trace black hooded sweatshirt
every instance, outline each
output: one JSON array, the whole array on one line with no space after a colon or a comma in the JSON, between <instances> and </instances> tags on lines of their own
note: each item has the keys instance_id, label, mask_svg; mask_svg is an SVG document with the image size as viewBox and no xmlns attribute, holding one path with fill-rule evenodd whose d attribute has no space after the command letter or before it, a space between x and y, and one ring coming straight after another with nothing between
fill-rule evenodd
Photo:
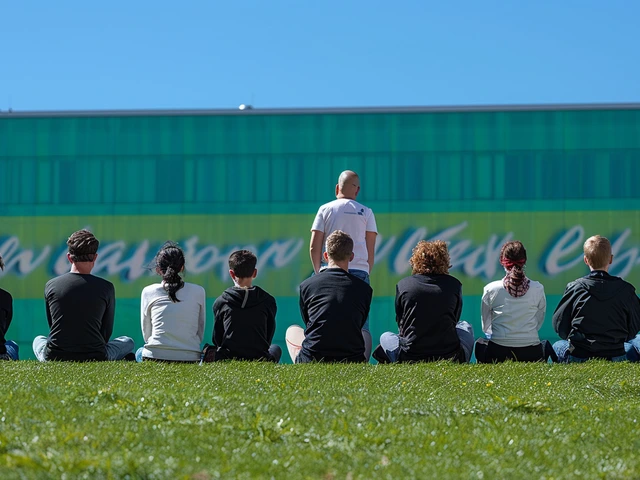
<instances>
[{"instance_id":1,"label":"black hooded sweatshirt","mask_svg":"<svg viewBox=\"0 0 640 480\"><path fill-rule=\"evenodd\" d=\"M633 285L604 271L594 270L588 275L568 284L562 298L553 315L553 327L560 337L569 341L571 345L569 351L571 355L580 358L607 358L625 355L624 342L634 338L640 329L640 300L636 294Z\"/></svg>"},{"instance_id":2,"label":"black hooded sweatshirt","mask_svg":"<svg viewBox=\"0 0 640 480\"><path fill-rule=\"evenodd\" d=\"M213 343L217 348L216 353L216 360L231 359L241 359L248 360L269 359L269 350L275 331L275 320L277 309L275 298L259 287L254 286L250 288L231 287L227 289L215 301L213 307L214 320Z\"/></svg>"}]
</instances>

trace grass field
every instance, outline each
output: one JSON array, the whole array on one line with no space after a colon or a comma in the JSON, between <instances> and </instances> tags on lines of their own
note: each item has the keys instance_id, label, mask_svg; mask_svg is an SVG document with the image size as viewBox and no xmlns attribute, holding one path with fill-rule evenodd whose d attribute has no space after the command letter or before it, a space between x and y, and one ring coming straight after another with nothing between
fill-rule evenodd
<instances>
[{"instance_id":1,"label":"grass field","mask_svg":"<svg viewBox=\"0 0 640 480\"><path fill-rule=\"evenodd\" d=\"M286 365L231 363L201 366L146 363L41 364L27 361L0 364L4 389L0 403L0 479L25 478L293 478L347 479L366 478L640 478L640 365L598 362L576 365L517 364L493 365L454 365L449 363L385 366L355 365Z\"/></svg>"}]
</instances>

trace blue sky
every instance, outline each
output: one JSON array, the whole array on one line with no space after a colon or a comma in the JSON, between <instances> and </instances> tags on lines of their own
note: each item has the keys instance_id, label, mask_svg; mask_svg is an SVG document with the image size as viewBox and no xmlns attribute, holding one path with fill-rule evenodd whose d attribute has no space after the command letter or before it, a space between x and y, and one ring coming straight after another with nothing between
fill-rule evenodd
<instances>
[{"instance_id":1,"label":"blue sky","mask_svg":"<svg viewBox=\"0 0 640 480\"><path fill-rule=\"evenodd\" d=\"M427 0L385 1L201 0L183 1L111 0L107 2L68 1L0 0L0 110L138 109L143 108L235 108L242 103L253 103L256 108L294 107L509 104L619 102L640 102L640 2L629 0L541 0L463 1Z\"/></svg>"}]
</instances>

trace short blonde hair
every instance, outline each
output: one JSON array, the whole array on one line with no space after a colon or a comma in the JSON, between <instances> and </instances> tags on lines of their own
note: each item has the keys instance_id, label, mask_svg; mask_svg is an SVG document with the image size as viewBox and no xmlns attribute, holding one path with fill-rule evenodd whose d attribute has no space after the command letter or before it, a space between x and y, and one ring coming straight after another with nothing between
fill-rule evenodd
<instances>
[{"instance_id":1,"label":"short blonde hair","mask_svg":"<svg viewBox=\"0 0 640 480\"><path fill-rule=\"evenodd\" d=\"M590 267L597 270L605 268L610 263L612 252L610 241L606 238L599 235L595 235L587 239L583 248L585 257Z\"/></svg>"},{"instance_id":2,"label":"short blonde hair","mask_svg":"<svg viewBox=\"0 0 640 480\"><path fill-rule=\"evenodd\" d=\"M429 241L421 241L414 247L410 261L413 274L449 274L450 260L447 244L441 240Z\"/></svg>"},{"instance_id":3,"label":"short blonde hair","mask_svg":"<svg viewBox=\"0 0 640 480\"><path fill-rule=\"evenodd\" d=\"M340 230L336 230L327 237L326 244L326 250L328 257L334 261L338 261L339 262L351 259L351 255L353 252L354 242L348 234Z\"/></svg>"}]
</instances>

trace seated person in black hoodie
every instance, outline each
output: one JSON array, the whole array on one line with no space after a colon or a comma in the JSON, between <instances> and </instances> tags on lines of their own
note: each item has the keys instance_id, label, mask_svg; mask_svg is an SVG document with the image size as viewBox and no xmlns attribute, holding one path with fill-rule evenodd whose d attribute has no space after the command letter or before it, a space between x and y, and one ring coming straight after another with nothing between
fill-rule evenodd
<instances>
[{"instance_id":1,"label":"seated person in black hoodie","mask_svg":"<svg viewBox=\"0 0 640 480\"><path fill-rule=\"evenodd\" d=\"M227 289L217 298L213 305L214 321L213 341L215 348L215 360L237 359L242 360L265 360L279 362L282 352L279 346L271 344L275 331L275 320L277 309L275 298L259 287L251 284L257 273L256 265L257 259L253 253L247 250L232 252L229 259L229 273L235 285Z\"/></svg>"},{"instance_id":2,"label":"seated person in black hoodie","mask_svg":"<svg viewBox=\"0 0 640 480\"><path fill-rule=\"evenodd\" d=\"M596 234L584 243L584 261L591 271L589 275L578 279L568 284L562 298L553 315L553 325L555 330L562 339L553 345L560 362L581 362L591 359L605 359L613 361L637 360L638 354L632 343L624 343L631 341L638 343L636 336L640 328L640 300L636 294L634 286L620 278L608 274L609 266L613 260L610 241Z\"/></svg>"},{"instance_id":3,"label":"seated person in black hoodie","mask_svg":"<svg viewBox=\"0 0 640 480\"><path fill-rule=\"evenodd\" d=\"M469 362L473 351L474 335L472 326L468 322L460 321L462 306L462 286L459 280L449 274L450 258L446 242L439 240L430 242L420 241L413 250L410 262L412 266L412 275L401 280L396 287L395 308L399 334L384 332L380 338L380 344L375 350L373 356L379 363L400 362L425 362L449 359L461 363Z\"/></svg>"},{"instance_id":4,"label":"seated person in black hoodie","mask_svg":"<svg viewBox=\"0 0 640 480\"><path fill-rule=\"evenodd\" d=\"M308 363L313 361L363 363L368 360L365 356L365 342L361 331L369 313L373 290L366 282L348 272L349 262L354 258L353 241L349 235L337 229L327 237L324 257L329 267L302 282L300 286L300 310L306 329L303 335L301 326L293 325L287 330L286 337L292 359L296 363ZM297 342L303 336L303 342Z\"/></svg>"}]
</instances>

